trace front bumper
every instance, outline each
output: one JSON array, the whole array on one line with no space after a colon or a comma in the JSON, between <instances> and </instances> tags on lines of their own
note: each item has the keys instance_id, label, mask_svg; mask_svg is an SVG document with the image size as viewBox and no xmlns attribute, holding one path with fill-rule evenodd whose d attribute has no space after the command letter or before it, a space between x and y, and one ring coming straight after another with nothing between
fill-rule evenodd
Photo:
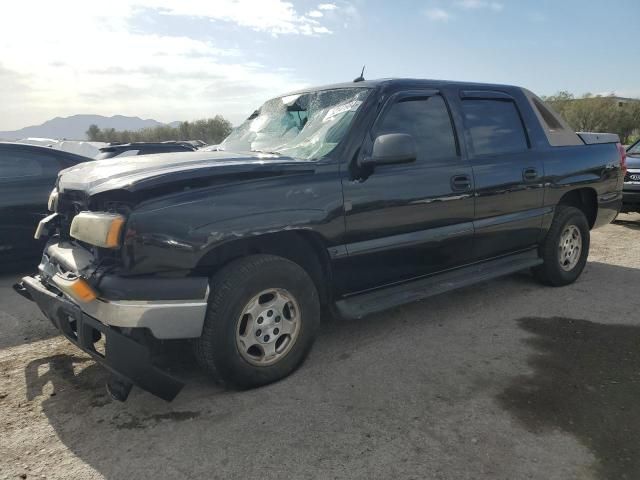
<instances>
[{"instance_id":1,"label":"front bumper","mask_svg":"<svg viewBox=\"0 0 640 480\"><path fill-rule=\"evenodd\" d=\"M22 279L22 283L15 286L18 293L34 301L43 313L65 337L88 354L97 362L105 367L122 382L133 384L167 401L173 400L183 387L184 384L165 373L153 365L150 349L132 338L84 313L79 306L59 294L48 289L42 282L39 276L27 276ZM96 348L96 341L103 335L105 342L103 353Z\"/></svg>"},{"instance_id":2,"label":"front bumper","mask_svg":"<svg viewBox=\"0 0 640 480\"><path fill-rule=\"evenodd\" d=\"M93 267L94 259L90 252L75 243L66 241L53 241L46 247L39 269L42 282L48 286L60 289L60 280L69 271L73 277L85 278L97 292L97 297L94 301L77 303L83 312L107 325L124 328L147 328L155 338L162 340L196 338L201 335L206 311L208 291L208 277L123 277L111 274L96 274Z\"/></svg>"},{"instance_id":3,"label":"front bumper","mask_svg":"<svg viewBox=\"0 0 640 480\"><path fill-rule=\"evenodd\" d=\"M168 401L172 400L184 385L153 366L151 353L152 339L144 343L137 341L131 333L145 329L156 339L182 339L200 337L206 311L209 280L205 277L122 277L109 272L99 271L92 253L77 243L53 239L45 249L38 275L24 277L21 283L14 286L17 292L36 303L45 316L73 343L111 371L114 381L130 386L134 384ZM70 286L81 282L90 295L80 296ZM96 341L102 337L106 340L104 350L96 348Z\"/></svg>"}]
</instances>

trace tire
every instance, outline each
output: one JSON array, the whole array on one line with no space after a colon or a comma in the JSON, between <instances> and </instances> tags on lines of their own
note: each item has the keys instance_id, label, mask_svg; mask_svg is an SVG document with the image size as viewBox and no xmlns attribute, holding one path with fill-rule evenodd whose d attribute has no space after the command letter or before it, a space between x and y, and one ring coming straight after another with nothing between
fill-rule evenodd
<instances>
[{"instance_id":1,"label":"tire","mask_svg":"<svg viewBox=\"0 0 640 480\"><path fill-rule=\"evenodd\" d=\"M286 377L301 365L312 347L320 323L320 303L316 287L306 271L295 263L280 257L269 255L253 255L233 261L211 277L209 301L202 334L193 344L196 358L205 371L228 386L245 389L266 385Z\"/></svg>"},{"instance_id":2,"label":"tire","mask_svg":"<svg viewBox=\"0 0 640 480\"><path fill-rule=\"evenodd\" d=\"M590 231L587 219L582 211L574 207L563 205L558 205L551 226L544 241L540 247L540 254L544 263L533 269L534 276L544 284L552 286L563 286L573 283L581 274L586 264L589 251L590 239ZM574 250L579 243L579 253L568 254ZM560 244L561 239L566 246L564 250Z\"/></svg>"}]
</instances>

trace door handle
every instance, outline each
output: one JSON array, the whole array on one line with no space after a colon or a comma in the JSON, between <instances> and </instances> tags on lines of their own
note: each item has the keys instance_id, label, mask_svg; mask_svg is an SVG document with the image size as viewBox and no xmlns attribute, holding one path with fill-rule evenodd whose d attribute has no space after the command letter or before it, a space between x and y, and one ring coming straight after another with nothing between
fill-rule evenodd
<instances>
[{"instance_id":1,"label":"door handle","mask_svg":"<svg viewBox=\"0 0 640 480\"><path fill-rule=\"evenodd\" d=\"M451 179L451 187L453 191L466 191L471 189L471 179L469 175L454 175Z\"/></svg>"},{"instance_id":2,"label":"door handle","mask_svg":"<svg viewBox=\"0 0 640 480\"><path fill-rule=\"evenodd\" d=\"M523 170L523 180L526 181L533 181L537 179L538 179L538 174L537 169L532 167L528 167Z\"/></svg>"}]
</instances>

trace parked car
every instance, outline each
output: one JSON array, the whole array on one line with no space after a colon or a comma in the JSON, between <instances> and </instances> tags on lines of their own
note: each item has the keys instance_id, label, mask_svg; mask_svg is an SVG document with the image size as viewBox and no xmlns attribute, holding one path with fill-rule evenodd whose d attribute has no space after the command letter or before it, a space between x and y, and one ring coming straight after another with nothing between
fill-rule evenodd
<instances>
[{"instance_id":1,"label":"parked car","mask_svg":"<svg viewBox=\"0 0 640 480\"><path fill-rule=\"evenodd\" d=\"M197 147L187 142L180 142L169 141L165 142L140 142L121 144L113 144L100 148L96 160L106 159L116 157L132 156L163 153L195 151Z\"/></svg>"},{"instance_id":2,"label":"parked car","mask_svg":"<svg viewBox=\"0 0 640 480\"><path fill-rule=\"evenodd\" d=\"M623 198L622 212L629 213L640 212L640 139L632 145L626 150L627 160L627 165L628 169L624 179Z\"/></svg>"},{"instance_id":3,"label":"parked car","mask_svg":"<svg viewBox=\"0 0 640 480\"><path fill-rule=\"evenodd\" d=\"M55 183L59 170L90 160L86 157L41 146L2 142L0 146L0 265L4 265L10 260L40 259L44 242L34 240L35 225L48 214L47 201Z\"/></svg>"},{"instance_id":4,"label":"parked car","mask_svg":"<svg viewBox=\"0 0 640 480\"><path fill-rule=\"evenodd\" d=\"M344 318L358 317L459 287L529 268L541 282L557 287L575 282L586 264L591 229L610 223L620 209L624 159L616 134L576 134L534 94L520 87L438 81L398 79L358 82L304 90L270 100L223 141L219 151L149 156L79 165L60 174L51 204L55 213L38 228L49 240L38 276L26 276L15 289L33 301L69 339L116 374L108 385L115 398L125 399L133 383L170 401L183 385L153 364L149 350L161 339L191 339L200 365L227 384L239 388L257 387L286 377L303 362L319 330L322 307ZM93 344L101 336L107 337L105 354L98 353Z\"/></svg>"}]
</instances>

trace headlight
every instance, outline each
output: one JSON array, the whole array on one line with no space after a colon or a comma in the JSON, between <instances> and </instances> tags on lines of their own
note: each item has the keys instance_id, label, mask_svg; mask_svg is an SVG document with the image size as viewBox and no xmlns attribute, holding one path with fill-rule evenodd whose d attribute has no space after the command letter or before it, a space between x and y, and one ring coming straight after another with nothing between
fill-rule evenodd
<instances>
[{"instance_id":1,"label":"headlight","mask_svg":"<svg viewBox=\"0 0 640 480\"><path fill-rule=\"evenodd\" d=\"M48 210L54 213L57 209L58 195L58 191L55 187L51 193L48 200Z\"/></svg>"},{"instance_id":2,"label":"headlight","mask_svg":"<svg viewBox=\"0 0 640 480\"><path fill-rule=\"evenodd\" d=\"M81 212L73 218L70 230L70 235L77 239L96 246L106 248L117 248L120 246L121 234L125 223L125 219L122 215L107 213L85 212Z\"/></svg>"}]
</instances>

